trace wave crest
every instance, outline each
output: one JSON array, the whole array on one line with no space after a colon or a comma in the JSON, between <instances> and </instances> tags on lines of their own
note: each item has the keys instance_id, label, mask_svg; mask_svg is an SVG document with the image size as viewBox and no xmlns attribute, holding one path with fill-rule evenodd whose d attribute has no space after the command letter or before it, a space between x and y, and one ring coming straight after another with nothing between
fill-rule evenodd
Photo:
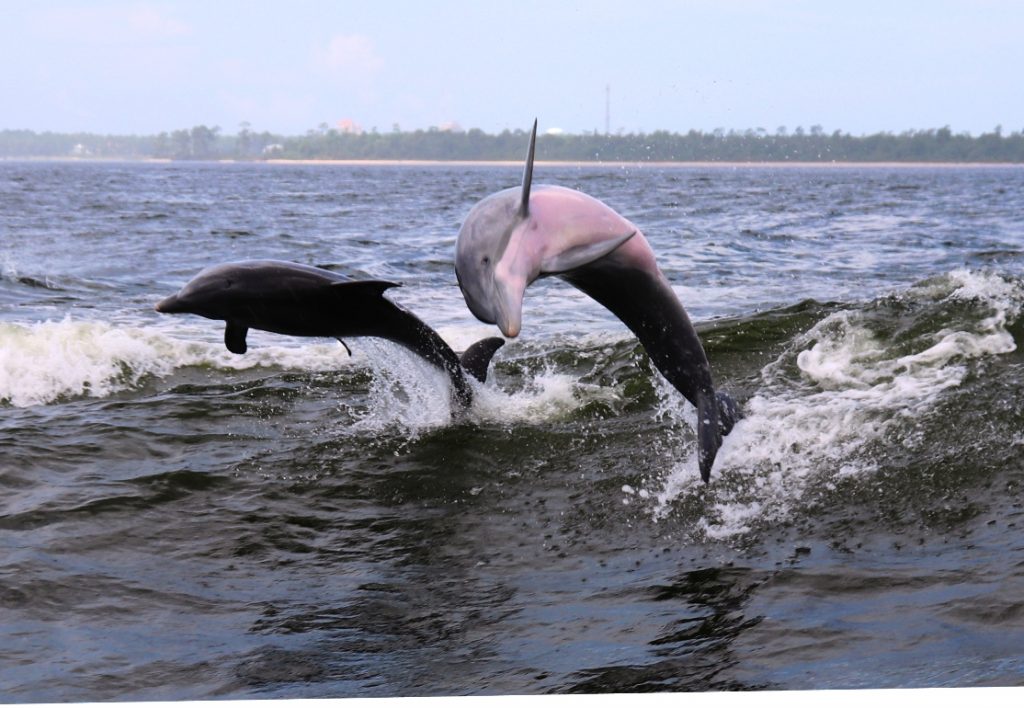
<instances>
[{"instance_id":1,"label":"wave crest","mask_svg":"<svg viewBox=\"0 0 1024 708\"><path fill-rule=\"evenodd\" d=\"M338 368L347 358L338 354L337 344L317 344L300 347L265 346L242 358L228 353L222 344L199 341L184 341L158 328L120 326L104 322L74 319L67 315L63 320L28 324L0 322L0 404L22 407L44 404L63 399L82 396L103 397L139 386L149 376L167 376L179 367L204 366L228 370L239 370L267 366L317 371Z\"/></svg>"},{"instance_id":2,"label":"wave crest","mask_svg":"<svg viewBox=\"0 0 1024 708\"><path fill-rule=\"evenodd\" d=\"M969 373L992 358L1013 352L1017 346L1008 328L1020 315L1024 300L1021 282L992 273L958 270L861 307L834 311L792 341L781 355L762 369L756 393L745 402L745 415L722 446L716 466L717 480L707 489L696 478L693 452L674 465L658 491L654 492L656 517L666 517L680 500L706 494L709 501L697 526L710 538L725 538L749 532L755 525L786 520L811 488L833 489L845 477L871 475L892 445L905 449L921 444L924 429L947 393L960 387Z\"/></svg>"}]
</instances>

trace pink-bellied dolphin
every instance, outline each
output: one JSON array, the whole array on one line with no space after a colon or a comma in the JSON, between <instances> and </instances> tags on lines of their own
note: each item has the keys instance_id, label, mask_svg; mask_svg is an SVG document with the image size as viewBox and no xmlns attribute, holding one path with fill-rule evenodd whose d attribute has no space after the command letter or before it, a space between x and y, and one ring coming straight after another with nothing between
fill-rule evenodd
<instances>
[{"instance_id":1,"label":"pink-bellied dolphin","mask_svg":"<svg viewBox=\"0 0 1024 708\"><path fill-rule=\"evenodd\" d=\"M658 266L650 244L638 228L604 203L582 192L554 185L531 185L537 128L535 120L528 151L522 186L499 191L481 200L469 212L457 236L455 269L464 300L477 319L497 326L506 337L516 337L521 329L522 305L525 288L539 277L556 276L570 283L610 310L635 334L659 371L697 409L699 470L706 483L723 436L730 432L737 416L737 407L729 395L714 390L710 366L699 338L685 310Z\"/></svg>"},{"instance_id":2,"label":"pink-bellied dolphin","mask_svg":"<svg viewBox=\"0 0 1024 708\"><path fill-rule=\"evenodd\" d=\"M190 313L226 322L225 345L233 353L242 354L247 350L246 335L251 328L287 335L337 338L348 348L342 338L364 336L383 338L399 344L444 370L450 378L457 403L464 408L472 403L472 389L464 375L464 369L481 382L485 380L489 363L493 355L505 342L500 337L491 337L475 343L459 358L435 331L412 313L383 297L383 292L399 284L380 280L354 281L328 270L284 261L256 260L221 264L204 269L179 291L155 304L160 313Z\"/></svg>"}]
</instances>

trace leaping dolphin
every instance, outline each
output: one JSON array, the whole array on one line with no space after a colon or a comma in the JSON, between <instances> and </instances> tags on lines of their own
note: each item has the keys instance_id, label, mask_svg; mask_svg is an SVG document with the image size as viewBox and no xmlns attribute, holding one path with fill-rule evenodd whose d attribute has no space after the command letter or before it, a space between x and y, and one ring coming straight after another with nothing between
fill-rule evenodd
<instances>
[{"instance_id":1,"label":"leaping dolphin","mask_svg":"<svg viewBox=\"0 0 1024 708\"><path fill-rule=\"evenodd\" d=\"M484 382L491 357L505 343L501 338L491 337L475 343L459 358L435 331L416 316L383 297L383 292L399 284L381 280L354 281L328 270L284 261L254 260L216 265L203 270L175 294L160 301L155 307L160 313L193 313L207 318L226 321L225 346L233 353L242 354L247 350L246 335L251 328L287 335L338 338L346 348L344 337L370 336L387 339L403 346L444 370L450 378L458 405L468 407L472 402L472 390L464 375L464 370Z\"/></svg>"},{"instance_id":2,"label":"leaping dolphin","mask_svg":"<svg viewBox=\"0 0 1024 708\"><path fill-rule=\"evenodd\" d=\"M534 122L521 186L500 191L482 199L469 212L457 236L455 266L459 284L468 307L483 323L496 324L506 337L516 337L521 329L522 305L525 288L539 277L556 276L577 287L611 311L635 334L659 371L697 410L700 477L707 483L722 437L732 430L738 411L731 397L714 389L710 367L699 338L684 309L658 265L650 245L639 229L604 203L582 192L554 185L531 186L538 123Z\"/></svg>"}]
</instances>

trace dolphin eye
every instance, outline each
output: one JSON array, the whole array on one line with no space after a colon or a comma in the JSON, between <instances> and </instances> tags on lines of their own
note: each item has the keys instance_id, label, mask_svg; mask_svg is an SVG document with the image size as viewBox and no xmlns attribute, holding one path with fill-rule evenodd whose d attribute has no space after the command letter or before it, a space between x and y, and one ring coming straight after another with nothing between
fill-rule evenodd
<instances>
[{"instance_id":1,"label":"dolphin eye","mask_svg":"<svg viewBox=\"0 0 1024 708\"><path fill-rule=\"evenodd\" d=\"M490 259L491 260L489 256L485 255L482 259L482 264L486 265L490 263Z\"/></svg>"}]
</instances>

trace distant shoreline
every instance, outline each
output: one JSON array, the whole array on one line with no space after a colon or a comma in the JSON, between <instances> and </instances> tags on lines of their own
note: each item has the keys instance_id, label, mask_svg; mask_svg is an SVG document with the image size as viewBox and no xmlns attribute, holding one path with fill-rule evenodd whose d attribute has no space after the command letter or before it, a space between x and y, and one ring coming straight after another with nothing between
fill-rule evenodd
<instances>
[{"instance_id":1,"label":"distant shoreline","mask_svg":"<svg viewBox=\"0 0 1024 708\"><path fill-rule=\"evenodd\" d=\"M774 169L797 168L836 169L876 168L934 168L945 169L968 168L994 168L1011 169L1024 167L1024 162L938 162L916 161L660 161L581 161L537 160L535 164L539 166L568 168L579 167L603 167L621 169L684 169L689 168L712 169L769 168ZM0 163L13 162L106 163L179 164L245 164L292 165L418 167L440 166L463 167L522 167L522 160L435 160L413 159L297 159L277 158L262 160L176 160L165 158L115 158L38 156L34 157L0 157Z\"/></svg>"},{"instance_id":2,"label":"distant shoreline","mask_svg":"<svg viewBox=\"0 0 1024 708\"><path fill-rule=\"evenodd\" d=\"M922 168L930 167L947 168L970 167L990 167L1017 168L1024 167L1024 163L992 162L911 162L888 161L874 162L838 161L830 162L808 161L802 162L790 161L581 161L536 160L534 165L554 167L670 168L739 168L758 167L781 168L846 168L869 167L880 168L899 167ZM465 160L367 160L363 159L347 160L323 159L269 159L260 162L269 164L375 166L431 166L440 165L466 167L478 166L489 167L523 167L523 161Z\"/></svg>"},{"instance_id":3,"label":"distant shoreline","mask_svg":"<svg viewBox=\"0 0 1024 708\"><path fill-rule=\"evenodd\" d=\"M730 130L613 134L544 134L537 138L537 155L554 165L577 164L677 166L704 168L758 165L769 167L845 164L877 165L958 164L1024 164L1024 131L1003 132L1001 127L976 136L943 128L856 136L836 130L828 135L817 125L808 132L799 129L791 134L781 127L772 135L763 130ZM488 134L476 129L463 131L428 130L380 132L344 132L323 127L292 136L247 130L235 135L222 134L219 129L198 125L155 135L106 135L87 133L40 133L30 130L0 130L0 155L108 159L167 158L181 160L287 161L292 164L381 165L502 165L522 162L530 134L522 130Z\"/></svg>"}]
</instances>

